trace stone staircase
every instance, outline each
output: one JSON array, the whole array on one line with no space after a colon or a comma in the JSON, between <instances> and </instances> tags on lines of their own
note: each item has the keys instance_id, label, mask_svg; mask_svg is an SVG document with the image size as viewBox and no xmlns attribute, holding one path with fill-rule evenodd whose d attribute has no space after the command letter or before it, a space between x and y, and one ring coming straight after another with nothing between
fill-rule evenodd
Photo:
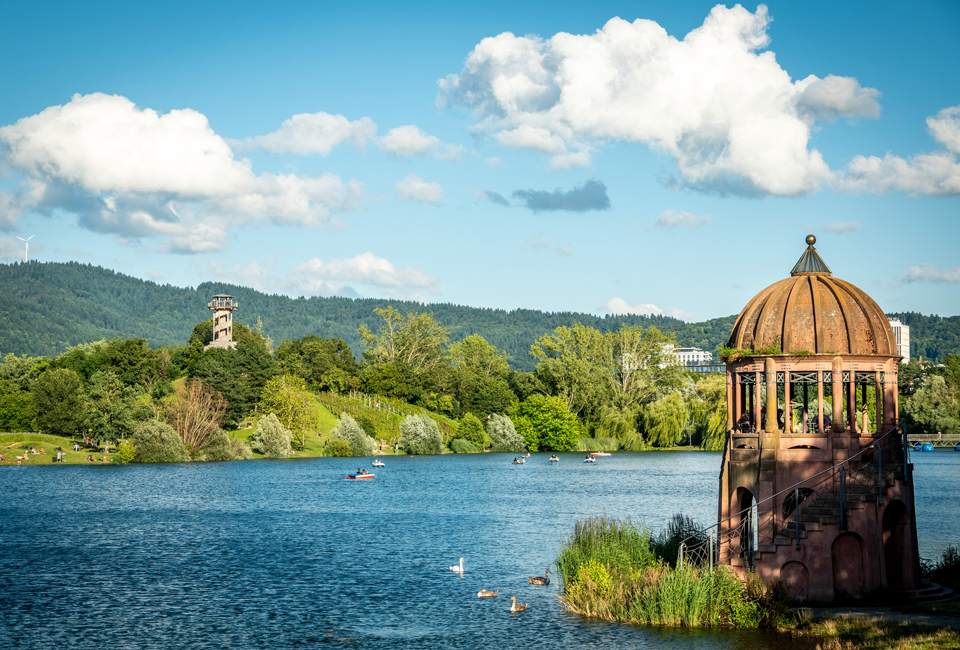
<instances>
[{"instance_id":1,"label":"stone staircase","mask_svg":"<svg viewBox=\"0 0 960 650\"><path fill-rule=\"evenodd\" d=\"M907 590L899 592L899 595L906 597L910 604L930 604L946 602L953 600L957 597L953 590L927 580L922 580L920 588L915 590Z\"/></svg>"}]
</instances>

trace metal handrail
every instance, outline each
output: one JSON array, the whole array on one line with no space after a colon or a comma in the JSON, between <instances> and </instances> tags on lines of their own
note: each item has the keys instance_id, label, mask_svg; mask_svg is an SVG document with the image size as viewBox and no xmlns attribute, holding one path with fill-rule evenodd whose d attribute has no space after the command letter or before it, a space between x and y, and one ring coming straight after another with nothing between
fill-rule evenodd
<instances>
[{"instance_id":1,"label":"metal handrail","mask_svg":"<svg viewBox=\"0 0 960 650\"><path fill-rule=\"evenodd\" d=\"M761 505L767 503L788 492L792 491L796 493L798 533L796 541L799 545L799 488L805 484L808 484L816 478L843 468L861 455L874 448L880 449L879 443L898 430L905 430L904 420L900 419L894 426L881 436L849 458L796 483L747 508L743 509L727 518L694 533L681 540L679 562L682 567L683 560L683 552L685 544L688 540L707 534L716 527L718 534L722 524L730 522L736 518L740 518L746 513L756 508L759 517ZM879 474L882 501L882 465L880 465ZM904 465L906 466L906 445L905 447ZM719 533L716 541L719 548Z\"/></svg>"}]
</instances>

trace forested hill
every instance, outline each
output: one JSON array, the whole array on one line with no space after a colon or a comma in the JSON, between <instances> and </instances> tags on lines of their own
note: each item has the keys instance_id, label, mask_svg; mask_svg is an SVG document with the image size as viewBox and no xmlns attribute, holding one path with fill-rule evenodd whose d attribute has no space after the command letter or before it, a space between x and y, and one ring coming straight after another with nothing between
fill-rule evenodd
<instances>
[{"instance_id":1,"label":"forested hill","mask_svg":"<svg viewBox=\"0 0 960 650\"><path fill-rule=\"evenodd\" d=\"M112 337L142 337L154 347L185 344L195 323L210 317L205 305L212 295L225 292L236 297L242 307L235 315L236 321L252 326L260 316L266 334L278 342L311 334L345 339L357 355L360 351L357 327L364 322L374 331L381 325L372 309L392 305L402 312L431 312L450 332L454 341L476 333L509 354L512 367L532 371L535 362L527 352L536 338L561 326L579 322L605 331L618 328L621 323L656 327L676 334L680 346L694 346L713 351L727 340L735 315L692 324L668 317L624 316L598 316L572 312L551 313L524 309L510 311L468 307L443 303L426 305L396 300L333 298L295 298L265 294L248 288L220 283L203 283L194 289L155 284L99 267L74 263L41 263L0 265L0 353L55 356L71 345ZM896 315L911 326L912 353L935 361L946 354L960 352L960 317L943 318L910 313Z\"/></svg>"},{"instance_id":2,"label":"forested hill","mask_svg":"<svg viewBox=\"0 0 960 650\"><path fill-rule=\"evenodd\" d=\"M402 312L431 312L450 332L455 341L477 332L497 347L508 352L513 368L532 371L535 362L527 352L536 338L561 326L578 322L603 330L616 329L623 323L657 327L677 334L680 344L712 350L726 340L733 322L733 316L690 325L674 318L637 316L605 317L570 312L550 313L524 309L511 311L467 307L444 303L427 305L397 300L334 298L295 298L265 294L248 288L220 283L203 283L194 289L155 284L99 267L74 263L39 263L0 265L0 353L54 356L64 351L67 346L112 337L143 337L154 347L185 344L195 323L211 317L205 305L212 295L225 292L236 297L241 307L235 314L236 321L253 326L258 316L262 319L265 333L279 343L282 339L295 339L309 334L343 338L358 355L360 351L357 327L364 322L375 332L380 324L372 309L392 305Z\"/></svg>"}]
</instances>

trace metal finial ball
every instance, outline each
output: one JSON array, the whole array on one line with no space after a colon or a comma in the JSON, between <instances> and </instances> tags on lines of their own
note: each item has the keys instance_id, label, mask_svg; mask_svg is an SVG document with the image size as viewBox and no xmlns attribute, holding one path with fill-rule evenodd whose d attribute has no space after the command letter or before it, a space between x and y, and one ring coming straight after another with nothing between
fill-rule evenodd
<instances>
[{"instance_id":1,"label":"metal finial ball","mask_svg":"<svg viewBox=\"0 0 960 650\"><path fill-rule=\"evenodd\" d=\"M815 244L816 242L816 237L812 234L807 236L805 240L807 244L811 246Z\"/></svg>"}]
</instances>

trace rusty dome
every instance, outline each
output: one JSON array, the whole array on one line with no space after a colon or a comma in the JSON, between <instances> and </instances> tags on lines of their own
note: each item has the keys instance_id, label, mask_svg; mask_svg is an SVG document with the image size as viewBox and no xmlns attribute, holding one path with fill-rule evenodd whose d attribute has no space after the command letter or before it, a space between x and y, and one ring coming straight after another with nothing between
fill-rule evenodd
<instances>
[{"instance_id":1,"label":"rusty dome","mask_svg":"<svg viewBox=\"0 0 960 650\"><path fill-rule=\"evenodd\" d=\"M769 286L756 295L741 311L730 335L729 346L746 350L759 350L777 346L785 353L800 352L823 354L898 356L894 333L885 314L873 299L855 285L834 277L813 246L816 240L811 234L807 239L808 246L788 278Z\"/></svg>"}]
</instances>

